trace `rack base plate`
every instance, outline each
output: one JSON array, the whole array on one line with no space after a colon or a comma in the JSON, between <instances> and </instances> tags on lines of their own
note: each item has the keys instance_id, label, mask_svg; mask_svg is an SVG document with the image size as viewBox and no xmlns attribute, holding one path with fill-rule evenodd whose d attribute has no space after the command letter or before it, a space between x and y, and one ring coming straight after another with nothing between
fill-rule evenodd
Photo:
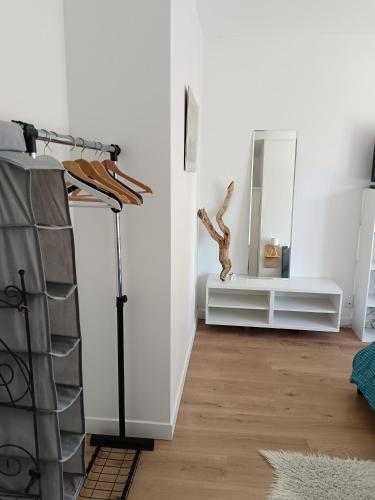
<instances>
[{"instance_id":1,"label":"rack base plate","mask_svg":"<svg viewBox=\"0 0 375 500\"><path fill-rule=\"evenodd\" d=\"M137 450L150 451L154 451L154 440L148 438L126 437L107 435L95 434L91 435L90 444L92 446L100 447L117 448Z\"/></svg>"}]
</instances>

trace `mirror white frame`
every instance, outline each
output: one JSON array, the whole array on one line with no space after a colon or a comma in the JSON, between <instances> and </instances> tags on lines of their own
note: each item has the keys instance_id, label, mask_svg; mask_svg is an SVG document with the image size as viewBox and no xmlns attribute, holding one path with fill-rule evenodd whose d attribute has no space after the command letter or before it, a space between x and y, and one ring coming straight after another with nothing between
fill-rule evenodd
<instances>
[{"instance_id":1,"label":"mirror white frame","mask_svg":"<svg viewBox=\"0 0 375 500\"><path fill-rule=\"evenodd\" d=\"M284 269L284 277L288 277L290 270L290 253L292 245L293 221L296 164L297 146L297 130L254 130L252 136L250 186L249 215L248 250L248 274L253 277L265 278L280 277L283 273L281 266L281 246L288 247L289 264L287 276ZM264 266L265 259L264 250L266 241L271 245L271 236L269 226L265 232L270 238L262 238L262 228L268 224L262 216L262 209L265 202L264 195L264 166L257 180L259 186L258 226L253 226L256 219L253 213L253 197L255 193L254 180L254 172L256 141L285 141L286 155L284 163L277 163L283 170L267 172L268 186L271 179L275 178L274 189L279 189L282 181L286 180L285 187L284 205L275 206L277 213L284 213L284 218L288 217L283 234L276 230L272 236L280 240L280 246L278 241L274 241L274 245L267 246L267 251L276 251L279 264L273 268ZM268 193L268 200L278 200L277 191ZM254 233L258 239L253 243Z\"/></svg>"}]
</instances>

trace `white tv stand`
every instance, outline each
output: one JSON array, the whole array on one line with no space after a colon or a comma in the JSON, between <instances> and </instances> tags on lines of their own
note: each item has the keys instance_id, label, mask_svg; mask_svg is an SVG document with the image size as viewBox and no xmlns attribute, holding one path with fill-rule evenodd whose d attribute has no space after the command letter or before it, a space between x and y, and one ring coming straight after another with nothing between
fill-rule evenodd
<instances>
[{"instance_id":1,"label":"white tv stand","mask_svg":"<svg viewBox=\"0 0 375 500\"><path fill-rule=\"evenodd\" d=\"M237 275L235 280L221 282L217 274L211 274L207 280L206 293L206 324L285 329L307 330L333 332L339 332L342 301L342 290L333 280L322 278L292 278L288 279L276 278L254 278L244 275Z\"/></svg>"}]
</instances>

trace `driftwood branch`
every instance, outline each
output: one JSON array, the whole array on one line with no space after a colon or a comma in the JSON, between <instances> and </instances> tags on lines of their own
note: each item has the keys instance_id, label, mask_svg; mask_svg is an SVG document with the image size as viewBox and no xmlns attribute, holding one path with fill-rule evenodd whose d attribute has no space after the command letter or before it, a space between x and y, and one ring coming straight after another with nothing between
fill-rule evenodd
<instances>
[{"instance_id":1,"label":"driftwood branch","mask_svg":"<svg viewBox=\"0 0 375 500\"><path fill-rule=\"evenodd\" d=\"M205 209L204 208L198 210L198 216L201 220L212 238L219 243L220 243L223 238L216 230L209 218Z\"/></svg>"},{"instance_id":2,"label":"driftwood branch","mask_svg":"<svg viewBox=\"0 0 375 500\"><path fill-rule=\"evenodd\" d=\"M224 282L231 269L231 261L229 257L229 249L231 233L229 228L224 223L222 218L228 208L234 188L234 184L232 181L227 189L227 192L223 203L216 216L216 220L220 229L223 233L223 237L218 233L209 218L205 209L199 209L197 214L206 228L210 235L219 245L219 260L222 266L222 271L220 274L220 279Z\"/></svg>"},{"instance_id":3,"label":"driftwood branch","mask_svg":"<svg viewBox=\"0 0 375 500\"><path fill-rule=\"evenodd\" d=\"M225 238L226 236L230 238L230 232L229 228L225 225L222 218L228 207L231 199L234 188L234 182L232 181L228 187L227 189L227 193L222 206L218 212L216 216L216 220L219 226L223 233Z\"/></svg>"}]
</instances>

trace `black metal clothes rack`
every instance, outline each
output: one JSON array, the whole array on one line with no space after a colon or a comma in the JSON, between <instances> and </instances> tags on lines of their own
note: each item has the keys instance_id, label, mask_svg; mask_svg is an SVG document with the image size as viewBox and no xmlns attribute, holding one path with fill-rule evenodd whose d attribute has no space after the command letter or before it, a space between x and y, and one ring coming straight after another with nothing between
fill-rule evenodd
<instances>
[{"instance_id":1,"label":"black metal clothes rack","mask_svg":"<svg viewBox=\"0 0 375 500\"><path fill-rule=\"evenodd\" d=\"M31 335L24 275L24 271L19 269L20 287L9 285L0 294L0 310L7 309L17 309L24 317L24 322L27 346L27 356L26 360L19 354L13 351L4 340L0 339L1 348L3 352L2 356L7 358L0 363L0 386L3 394L8 396L2 399L0 406L32 412L33 420L34 446L32 451L18 444L6 443L0 445L0 475L5 478L0 487L0 498L34 499L43 500L41 488L41 464L39 450L39 443L34 378L33 360L31 344ZM17 393L19 388L15 382L17 378L21 381L21 394ZM30 396L30 406L26 406L21 403Z\"/></svg>"},{"instance_id":2,"label":"black metal clothes rack","mask_svg":"<svg viewBox=\"0 0 375 500\"><path fill-rule=\"evenodd\" d=\"M119 421L119 432L117 436L96 434L92 435L90 445L99 447L122 448L150 451L154 451L154 440L148 438L126 437L126 430L125 403L125 380L124 351L124 306L127 301L127 297L123 291L120 219L119 213L115 211L114 216L117 292L116 300L117 322L117 350L118 372L118 399ZM23 130L27 151L34 159L36 155L36 141L41 140L47 143L53 143L108 153L112 161L117 162L121 149L117 144L107 144L97 141L90 141L85 139L42 129L38 129L32 124L20 121L14 120L12 121L20 125Z\"/></svg>"}]
</instances>

